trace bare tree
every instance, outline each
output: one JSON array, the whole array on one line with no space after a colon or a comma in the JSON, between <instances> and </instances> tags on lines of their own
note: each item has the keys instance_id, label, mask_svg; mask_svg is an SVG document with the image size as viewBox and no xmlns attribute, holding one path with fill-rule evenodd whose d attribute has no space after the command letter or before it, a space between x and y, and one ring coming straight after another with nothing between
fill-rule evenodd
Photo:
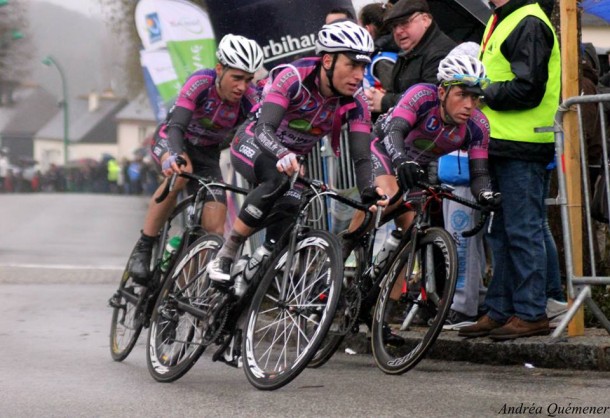
<instances>
[{"instance_id":1,"label":"bare tree","mask_svg":"<svg viewBox=\"0 0 610 418\"><path fill-rule=\"evenodd\" d=\"M0 106L4 105L13 104L12 92L15 87L20 81L25 79L29 74L30 70L29 66L33 55L33 48L31 40L28 36L28 22L26 16L26 0L9 0L0 4Z\"/></svg>"},{"instance_id":2,"label":"bare tree","mask_svg":"<svg viewBox=\"0 0 610 418\"><path fill-rule=\"evenodd\" d=\"M132 96L143 90L144 85L142 71L139 56L139 52L141 43L139 39L134 21L134 13L137 2L132 0L99 0L103 10L106 23L119 37L124 45L126 45L127 53L125 61L124 73L126 78L125 83L128 91L128 95Z\"/></svg>"}]
</instances>

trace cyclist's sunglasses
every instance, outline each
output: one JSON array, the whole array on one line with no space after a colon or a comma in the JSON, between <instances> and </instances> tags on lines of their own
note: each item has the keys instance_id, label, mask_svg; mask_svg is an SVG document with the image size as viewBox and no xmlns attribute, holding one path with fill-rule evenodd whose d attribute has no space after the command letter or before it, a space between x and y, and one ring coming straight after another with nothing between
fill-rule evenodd
<instances>
[{"instance_id":1,"label":"cyclist's sunglasses","mask_svg":"<svg viewBox=\"0 0 610 418\"><path fill-rule=\"evenodd\" d=\"M452 85L457 85L464 84L471 87L478 86L482 89L486 88L490 85L491 81L487 78L480 78L476 76L467 74L453 74L453 80L449 81L444 81L442 84L447 86Z\"/></svg>"}]
</instances>

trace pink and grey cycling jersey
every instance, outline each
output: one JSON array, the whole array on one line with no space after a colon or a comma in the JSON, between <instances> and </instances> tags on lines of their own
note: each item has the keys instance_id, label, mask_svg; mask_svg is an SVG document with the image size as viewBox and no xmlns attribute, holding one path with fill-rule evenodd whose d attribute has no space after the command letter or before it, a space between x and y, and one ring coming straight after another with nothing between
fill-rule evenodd
<instances>
[{"instance_id":1,"label":"pink and grey cycling jersey","mask_svg":"<svg viewBox=\"0 0 610 418\"><path fill-rule=\"evenodd\" d=\"M248 88L240 101L235 103L226 102L221 99L215 87L216 77L216 71L212 69L204 69L193 73L187 80L183 86L175 103L174 107L181 107L193 113L184 133L184 139L194 146L212 146L220 144L233 134L236 127L245 120L248 114L258 102L259 94L253 85ZM160 127L159 134L161 138L167 138L167 129L171 122L172 111L170 111L167 119ZM182 150L171 150L177 154Z\"/></svg>"},{"instance_id":2,"label":"pink and grey cycling jersey","mask_svg":"<svg viewBox=\"0 0 610 418\"><path fill-rule=\"evenodd\" d=\"M279 106L278 112L284 111L275 132L264 132L256 136L257 143L263 150L280 158L290 152L302 155L307 154L324 135L331 134L333 150L338 154L339 142L339 134L342 124L347 121L349 133L361 133L368 136L371 130L371 121L365 96L361 89L354 97L344 97L334 96L327 99L320 93L318 71L320 64L320 58L315 57L298 60L288 65L276 68L264 89L261 107L270 102ZM254 123L260 122L260 107Z\"/></svg>"},{"instance_id":3,"label":"pink and grey cycling jersey","mask_svg":"<svg viewBox=\"0 0 610 418\"><path fill-rule=\"evenodd\" d=\"M385 151L395 168L403 161L414 161L424 166L444 155L457 150L467 150L470 160L483 159L488 159L489 129L488 120L480 110L475 109L467 122L461 125L445 124L441 118L440 111L441 104L437 92L437 87L431 84L417 84L406 91L397 104L384 118L380 117L375 127L375 133L380 136L373 141L372 150L382 161L387 162L387 158L378 154L380 150ZM385 167L385 171L393 172L392 167ZM383 147L379 147L379 140L383 141Z\"/></svg>"}]
</instances>

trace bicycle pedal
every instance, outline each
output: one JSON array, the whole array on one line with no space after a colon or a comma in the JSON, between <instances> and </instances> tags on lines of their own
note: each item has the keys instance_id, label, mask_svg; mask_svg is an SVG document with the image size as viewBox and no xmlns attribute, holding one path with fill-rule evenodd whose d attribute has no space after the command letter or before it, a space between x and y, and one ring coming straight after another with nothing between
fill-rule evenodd
<instances>
[{"instance_id":1,"label":"bicycle pedal","mask_svg":"<svg viewBox=\"0 0 610 418\"><path fill-rule=\"evenodd\" d=\"M173 312L174 313L170 312L167 308L160 307L158 311L159 315L160 316L164 319L168 321L177 321L179 317L177 313Z\"/></svg>"},{"instance_id":2,"label":"bicycle pedal","mask_svg":"<svg viewBox=\"0 0 610 418\"><path fill-rule=\"evenodd\" d=\"M120 297L116 294L112 296L108 301L109 306L116 309L125 309L126 307L126 305L120 303Z\"/></svg>"},{"instance_id":3,"label":"bicycle pedal","mask_svg":"<svg viewBox=\"0 0 610 418\"><path fill-rule=\"evenodd\" d=\"M217 350L212 356L212 361L214 362L219 361L219 360L224 362L224 354L230 344L232 337L228 337Z\"/></svg>"},{"instance_id":4,"label":"bicycle pedal","mask_svg":"<svg viewBox=\"0 0 610 418\"><path fill-rule=\"evenodd\" d=\"M243 368L242 356L241 355L237 356L233 356L233 358L229 360L224 355L219 359L218 360L220 361L231 367L237 368L239 369Z\"/></svg>"}]
</instances>

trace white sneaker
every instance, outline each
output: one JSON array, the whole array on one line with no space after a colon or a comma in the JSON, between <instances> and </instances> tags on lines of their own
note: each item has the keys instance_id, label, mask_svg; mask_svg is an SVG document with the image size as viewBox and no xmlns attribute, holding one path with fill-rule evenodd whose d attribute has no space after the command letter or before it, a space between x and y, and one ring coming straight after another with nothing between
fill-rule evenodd
<instances>
[{"instance_id":1,"label":"white sneaker","mask_svg":"<svg viewBox=\"0 0 610 418\"><path fill-rule=\"evenodd\" d=\"M233 281L230 274L231 268L233 261L231 258L223 257L218 257L213 260L207 265L207 272L211 280L218 283L230 285Z\"/></svg>"},{"instance_id":2,"label":"white sneaker","mask_svg":"<svg viewBox=\"0 0 610 418\"><path fill-rule=\"evenodd\" d=\"M551 298L547 299L546 314L549 320L549 326L552 328L556 328L560 324L568 310L568 302L561 302Z\"/></svg>"}]
</instances>

